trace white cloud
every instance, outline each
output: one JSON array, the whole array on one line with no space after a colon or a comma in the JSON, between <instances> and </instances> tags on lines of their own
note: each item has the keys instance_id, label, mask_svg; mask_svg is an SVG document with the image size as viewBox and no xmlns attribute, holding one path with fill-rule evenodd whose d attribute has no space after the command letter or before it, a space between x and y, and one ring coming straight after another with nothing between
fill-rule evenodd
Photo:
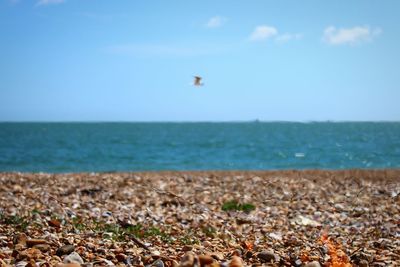
<instances>
[{"instance_id":1,"label":"white cloud","mask_svg":"<svg viewBox=\"0 0 400 267\"><path fill-rule=\"evenodd\" d=\"M227 20L226 18L219 16L215 16L211 18L210 18L207 23L206 26L209 28L216 28L222 26Z\"/></svg>"},{"instance_id":2,"label":"white cloud","mask_svg":"<svg viewBox=\"0 0 400 267\"><path fill-rule=\"evenodd\" d=\"M286 33L284 34L278 35L275 39L277 42L282 43L288 42L292 40L299 40L303 38L303 34L299 33L292 34L290 33Z\"/></svg>"},{"instance_id":3,"label":"white cloud","mask_svg":"<svg viewBox=\"0 0 400 267\"><path fill-rule=\"evenodd\" d=\"M65 2L65 0L39 0L36 5L40 6L41 5L57 4L60 4Z\"/></svg>"},{"instance_id":4,"label":"white cloud","mask_svg":"<svg viewBox=\"0 0 400 267\"><path fill-rule=\"evenodd\" d=\"M379 28L370 29L368 26L360 27L362 26L356 26L352 28L342 28L338 29L333 26L328 26L330 27L325 28L323 35L323 40L329 44L334 45L350 44L353 45L359 43L371 41L376 37L381 34L382 30Z\"/></svg>"},{"instance_id":5,"label":"white cloud","mask_svg":"<svg viewBox=\"0 0 400 267\"><path fill-rule=\"evenodd\" d=\"M265 25L261 25L256 27L250 36L250 40L253 41L262 41L272 37L278 34L278 30L274 27Z\"/></svg>"}]
</instances>

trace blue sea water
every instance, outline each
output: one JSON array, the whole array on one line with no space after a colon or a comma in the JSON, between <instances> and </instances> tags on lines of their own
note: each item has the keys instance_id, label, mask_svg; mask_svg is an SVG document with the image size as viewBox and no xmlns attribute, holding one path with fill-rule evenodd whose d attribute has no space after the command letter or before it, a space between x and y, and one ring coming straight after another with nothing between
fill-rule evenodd
<instances>
[{"instance_id":1,"label":"blue sea water","mask_svg":"<svg viewBox=\"0 0 400 267\"><path fill-rule=\"evenodd\" d=\"M337 169L360 168L400 168L400 123L381 122L305 123L275 122L233 122L231 123L0 123L0 171L47 172L83 172L165 170L258 170L281 169Z\"/></svg>"}]
</instances>

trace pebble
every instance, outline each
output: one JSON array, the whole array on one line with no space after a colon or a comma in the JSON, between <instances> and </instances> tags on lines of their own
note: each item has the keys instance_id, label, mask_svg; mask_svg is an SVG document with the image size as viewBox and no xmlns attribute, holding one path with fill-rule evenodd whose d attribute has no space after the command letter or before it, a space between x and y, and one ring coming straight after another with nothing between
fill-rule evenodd
<instances>
[{"instance_id":1,"label":"pebble","mask_svg":"<svg viewBox=\"0 0 400 267\"><path fill-rule=\"evenodd\" d=\"M258 253L257 257L263 261L268 262L275 261L279 261L279 256L275 254L272 250L265 250L259 253Z\"/></svg>"},{"instance_id":2,"label":"pebble","mask_svg":"<svg viewBox=\"0 0 400 267\"><path fill-rule=\"evenodd\" d=\"M320 263L317 261L313 261L308 263L304 266L307 267L321 267Z\"/></svg>"},{"instance_id":3,"label":"pebble","mask_svg":"<svg viewBox=\"0 0 400 267\"><path fill-rule=\"evenodd\" d=\"M84 263L83 260L78 253L74 252L72 252L72 253L65 257L63 261L65 263L77 263L82 264Z\"/></svg>"},{"instance_id":4,"label":"pebble","mask_svg":"<svg viewBox=\"0 0 400 267\"><path fill-rule=\"evenodd\" d=\"M224 258L223 254L219 252L214 252L210 254L210 256L218 261L222 261Z\"/></svg>"},{"instance_id":5,"label":"pebble","mask_svg":"<svg viewBox=\"0 0 400 267\"><path fill-rule=\"evenodd\" d=\"M35 248L41 251L41 252L45 252L50 251L50 245L46 244L39 244L32 247Z\"/></svg>"},{"instance_id":6,"label":"pebble","mask_svg":"<svg viewBox=\"0 0 400 267\"><path fill-rule=\"evenodd\" d=\"M75 249L76 248L72 245L65 245L57 249L56 254L58 256L66 255L72 253Z\"/></svg>"},{"instance_id":7,"label":"pebble","mask_svg":"<svg viewBox=\"0 0 400 267\"><path fill-rule=\"evenodd\" d=\"M206 240L207 241L203 241L202 245L205 247L211 247L212 245L212 243Z\"/></svg>"},{"instance_id":8,"label":"pebble","mask_svg":"<svg viewBox=\"0 0 400 267\"><path fill-rule=\"evenodd\" d=\"M207 265L213 263L214 259L210 256L206 255L199 255L198 258L201 266Z\"/></svg>"},{"instance_id":9,"label":"pebble","mask_svg":"<svg viewBox=\"0 0 400 267\"><path fill-rule=\"evenodd\" d=\"M269 236L270 237L277 240L281 241L282 239L282 235L279 233L270 233Z\"/></svg>"},{"instance_id":10,"label":"pebble","mask_svg":"<svg viewBox=\"0 0 400 267\"><path fill-rule=\"evenodd\" d=\"M186 245L182 247L182 251L186 251L184 252L191 251L193 248L193 246Z\"/></svg>"},{"instance_id":11,"label":"pebble","mask_svg":"<svg viewBox=\"0 0 400 267\"><path fill-rule=\"evenodd\" d=\"M106 211L102 213L102 216L105 217L111 217L112 216L112 212L110 211Z\"/></svg>"},{"instance_id":12,"label":"pebble","mask_svg":"<svg viewBox=\"0 0 400 267\"><path fill-rule=\"evenodd\" d=\"M322 225L318 222L307 217L302 215L298 215L298 217L294 220L297 224L305 226L310 226L317 227Z\"/></svg>"},{"instance_id":13,"label":"pebble","mask_svg":"<svg viewBox=\"0 0 400 267\"><path fill-rule=\"evenodd\" d=\"M112 261L105 259L104 258L104 263L106 263L106 266L115 266L115 265Z\"/></svg>"},{"instance_id":14,"label":"pebble","mask_svg":"<svg viewBox=\"0 0 400 267\"><path fill-rule=\"evenodd\" d=\"M25 266L28 267L37 267L37 266L34 260L30 260L30 262Z\"/></svg>"},{"instance_id":15,"label":"pebble","mask_svg":"<svg viewBox=\"0 0 400 267\"><path fill-rule=\"evenodd\" d=\"M241 258L237 256L233 256L232 259L228 265L228 267L243 267L243 263Z\"/></svg>"},{"instance_id":16,"label":"pebble","mask_svg":"<svg viewBox=\"0 0 400 267\"><path fill-rule=\"evenodd\" d=\"M82 265L78 263L60 263L55 266L57 267L79 267Z\"/></svg>"},{"instance_id":17,"label":"pebble","mask_svg":"<svg viewBox=\"0 0 400 267\"><path fill-rule=\"evenodd\" d=\"M17 262L15 265L15 267L24 267L29 263L25 261L19 261L21 262Z\"/></svg>"},{"instance_id":18,"label":"pebble","mask_svg":"<svg viewBox=\"0 0 400 267\"><path fill-rule=\"evenodd\" d=\"M153 262L153 263L148 266L150 267L164 267L164 263L163 262L161 259L157 259L157 260Z\"/></svg>"},{"instance_id":19,"label":"pebble","mask_svg":"<svg viewBox=\"0 0 400 267\"><path fill-rule=\"evenodd\" d=\"M192 267L194 264L194 257L193 253L187 252L189 253L187 253L183 256L181 260L180 267Z\"/></svg>"},{"instance_id":20,"label":"pebble","mask_svg":"<svg viewBox=\"0 0 400 267\"><path fill-rule=\"evenodd\" d=\"M60 228L61 224L62 223L58 220L54 219L53 220L49 220L48 222L49 226L55 227L56 228Z\"/></svg>"},{"instance_id":21,"label":"pebble","mask_svg":"<svg viewBox=\"0 0 400 267\"><path fill-rule=\"evenodd\" d=\"M20 233L22 234L18 235L17 240L17 244L22 246L23 247L27 246L26 245L27 237L24 233Z\"/></svg>"},{"instance_id":22,"label":"pebble","mask_svg":"<svg viewBox=\"0 0 400 267\"><path fill-rule=\"evenodd\" d=\"M180 266L177 261L173 260L172 259L170 264L172 264L169 266L174 267L180 267Z\"/></svg>"},{"instance_id":23,"label":"pebble","mask_svg":"<svg viewBox=\"0 0 400 267\"><path fill-rule=\"evenodd\" d=\"M42 239L28 239L30 240L26 240L26 244L28 247L32 247L36 245L43 244L47 243L46 242L46 240Z\"/></svg>"},{"instance_id":24,"label":"pebble","mask_svg":"<svg viewBox=\"0 0 400 267\"><path fill-rule=\"evenodd\" d=\"M359 266L362 267L368 267L369 265L368 261L364 260L362 260L359 262Z\"/></svg>"},{"instance_id":25,"label":"pebble","mask_svg":"<svg viewBox=\"0 0 400 267\"><path fill-rule=\"evenodd\" d=\"M41 251L35 248L29 248L20 253L20 255L19 255L21 258L36 259L40 258L42 255Z\"/></svg>"},{"instance_id":26,"label":"pebble","mask_svg":"<svg viewBox=\"0 0 400 267\"><path fill-rule=\"evenodd\" d=\"M125 262L127 260L127 256L125 254L121 253L117 254L116 254L115 258L120 262Z\"/></svg>"}]
</instances>

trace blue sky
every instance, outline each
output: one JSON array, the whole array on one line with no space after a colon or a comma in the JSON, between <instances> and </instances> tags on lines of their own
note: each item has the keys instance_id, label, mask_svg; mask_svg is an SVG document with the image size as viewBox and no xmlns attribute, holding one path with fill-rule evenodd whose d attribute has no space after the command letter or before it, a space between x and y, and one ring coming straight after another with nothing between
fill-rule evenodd
<instances>
[{"instance_id":1,"label":"blue sky","mask_svg":"<svg viewBox=\"0 0 400 267\"><path fill-rule=\"evenodd\" d=\"M232 0L174 1L38 0L0 0L0 121L183 121L280 120L299 121L322 120L400 120L400 15L400 1L239 1ZM203 76L204 87L191 86L193 74Z\"/></svg>"}]
</instances>

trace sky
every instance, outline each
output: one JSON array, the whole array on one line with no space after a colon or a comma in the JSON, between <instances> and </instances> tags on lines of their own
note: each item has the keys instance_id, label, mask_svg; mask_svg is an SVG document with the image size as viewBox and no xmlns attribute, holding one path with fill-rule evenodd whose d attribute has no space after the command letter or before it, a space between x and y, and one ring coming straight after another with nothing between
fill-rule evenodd
<instances>
[{"instance_id":1,"label":"sky","mask_svg":"<svg viewBox=\"0 0 400 267\"><path fill-rule=\"evenodd\" d=\"M245 121L249 120L278 121L400 121L400 0L373 1L325 1L207 0L197 1L175 0L118 1L96 0L0 0L0 121ZM203 77L203 87L192 86L194 74Z\"/></svg>"}]
</instances>

